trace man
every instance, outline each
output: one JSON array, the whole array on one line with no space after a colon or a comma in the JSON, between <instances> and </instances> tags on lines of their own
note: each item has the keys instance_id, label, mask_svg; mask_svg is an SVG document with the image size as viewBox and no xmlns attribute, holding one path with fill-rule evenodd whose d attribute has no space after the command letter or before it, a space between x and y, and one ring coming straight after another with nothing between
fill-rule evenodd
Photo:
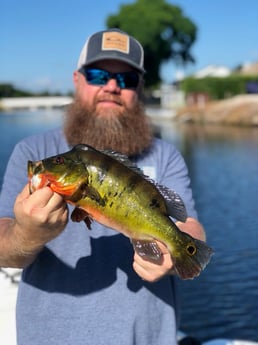
<instances>
[{"instance_id":1,"label":"man","mask_svg":"<svg viewBox=\"0 0 258 345\"><path fill-rule=\"evenodd\" d=\"M185 164L181 156L173 146L153 137L141 101L144 71L142 45L132 37L116 29L112 29L93 34L83 47L74 76L75 95L73 104L68 109L63 128L25 139L16 146L8 164L0 199L0 267L24 267L17 300L17 331L18 345L72 345L115 345L158 345L176 344L177 299L175 295L175 283L172 275L173 263L165 245L158 243L163 255L162 262L156 263L146 260L135 254L128 238L94 221L91 232L87 230L84 223L72 223L68 216L69 210L62 197L45 187L29 195L26 166L28 160L37 160L67 151L76 143L86 143L98 149L112 149L128 155L145 171L158 182L177 191L185 202L189 218L185 223L177 223L180 229L201 240L205 240L204 230L197 220Z\"/></svg>"}]
</instances>

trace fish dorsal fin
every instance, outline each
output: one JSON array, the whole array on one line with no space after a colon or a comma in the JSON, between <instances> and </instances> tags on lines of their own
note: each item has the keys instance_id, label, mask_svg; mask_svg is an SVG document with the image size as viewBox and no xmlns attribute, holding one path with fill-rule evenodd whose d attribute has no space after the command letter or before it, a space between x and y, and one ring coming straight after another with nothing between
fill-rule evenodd
<instances>
[{"instance_id":1,"label":"fish dorsal fin","mask_svg":"<svg viewBox=\"0 0 258 345\"><path fill-rule=\"evenodd\" d=\"M113 150L102 150L101 152L107 155L116 160L127 167L144 177L146 177L141 169L133 162L129 159L127 155L121 153Z\"/></svg>"},{"instance_id":2,"label":"fish dorsal fin","mask_svg":"<svg viewBox=\"0 0 258 345\"><path fill-rule=\"evenodd\" d=\"M180 221L185 222L187 218L187 214L185 206L183 201L179 195L179 194L172 190L162 185L155 183L156 187L159 191L163 197L166 205L168 215Z\"/></svg>"},{"instance_id":3,"label":"fish dorsal fin","mask_svg":"<svg viewBox=\"0 0 258 345\"><path fill-rule=\"evenodd\" d=\"M164 199L168 215L180 221L185 222L187 217L186 209L184 203L178 193L172 190L167 187L157 183L148 176L144 174L143 170L141 169L125 155L115 151L109 150L103 150L102 152L107 155L115 159L126 166L134 171L139 174L155 186Z\"/></svg>"}]
</instances>

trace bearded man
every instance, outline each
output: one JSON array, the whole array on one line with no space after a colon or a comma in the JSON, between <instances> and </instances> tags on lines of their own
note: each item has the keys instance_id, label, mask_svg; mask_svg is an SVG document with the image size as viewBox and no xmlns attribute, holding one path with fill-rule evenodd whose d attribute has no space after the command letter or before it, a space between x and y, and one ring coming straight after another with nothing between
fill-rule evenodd
<instances>
[{"instance_id":1,"label":"bearded man","mask_svg":"<svg viewBox=\"0 0 258 345\"><path fill-rule=\"evenodd\" d=\"M76 70L73 75L75 90L74 101L67 110L63 127L25 139L16 145L8 164L0 197L0 267L23 267L17 302L17 344L22 345L159 345L176 344L178 306L173 273L173 262L166 246L158 242L163 259L156 263L143 258L135 253L128 238L94 221L91 231L86 230L85 224L72 222L68 216L70 210L62 197L46 186L30 194L27 182L26 164L28 160L38 160L70 150L73 145L80 143L88 144L100 150L111 149L130 156L151 178L177 192L182 198L186 206L188 217L185 223L177 222L178 227L197 239L206 240L203 226L198 222L186 167L183 158L174 146L154 137L141 100L144 78L144 56L141 44L126 33L116 29L112 29L95 33L89 37L82 49Z\"/></svg>"}]
</instances>

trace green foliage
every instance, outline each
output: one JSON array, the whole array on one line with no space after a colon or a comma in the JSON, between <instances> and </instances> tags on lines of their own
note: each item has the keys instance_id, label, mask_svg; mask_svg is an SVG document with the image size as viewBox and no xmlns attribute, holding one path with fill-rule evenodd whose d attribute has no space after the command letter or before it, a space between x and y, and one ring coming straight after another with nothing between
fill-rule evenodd
<instances>
[{"instance_id":1,"label":"green foliage","mask_svg":"<svg viewBox=\"0 0 258 345\"><path fill-rule=\"evenodd\" d=\"M185 17L182 11L179 7L169 4L164 0L139 0L134 3L127 5L121 5L119 13L108 17L106 23L108 28L118 28L129 33L141 42L143 46L145 54L145 68L147 72L146 77L146 88L160 83L160 67L162 63L172 59L177 63L185 64L189 62L194 62L194 59L190 52L190 50L196 38L196 33L197 29L195 25L189 18Z\"/></svg>"},{"instance_id":2,"label":"green foliage","mask_svg":"<svg viewBox=\"0 0 258 345\"><path fill-rule=\"evenodd\" d=\"M214 77L210 77L198 79L192 77L186 78L180 82L180 87L186 94L193 93L205 93L209 95L210 99L222 99L233 96L239 94L246 94L246 86L248 82L253 81L258 81L258 76L242 76L233 74L233 75L224 78Z\"/></svg>"},{"instance_id":3,"label":"green foliage","mask_svg":"<svg viewBox=\"0 0 258 345\"><path fill-rule=\"evenodd\" d=\"M12 84L0 84L0 98L2 98L7 97L5 98L12 97L21 97L32 96L32 93L25 91L14 88Z\"/></svg>"},{"instance_id":4,"label":"green foliage","mask_svg":"<svg viewBox=\"0 0 258 345\"><path fill-rule=\"evenodd\" d=\"M21 97L40 97L57 96L61 96L61 93L57 92L50 92L47 90L41 92L35 93L19 89L15 88L12 84L0 84L0 99L2 98ZM69 92L68 91L67 96L73 96L73 92Z\"/></svg>"}]
</instances>

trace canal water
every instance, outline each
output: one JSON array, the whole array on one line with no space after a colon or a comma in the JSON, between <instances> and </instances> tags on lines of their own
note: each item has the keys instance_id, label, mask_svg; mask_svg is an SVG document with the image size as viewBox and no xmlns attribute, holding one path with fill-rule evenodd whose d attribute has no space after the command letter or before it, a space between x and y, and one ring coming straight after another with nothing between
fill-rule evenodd
<instances>
[{"instance_id":1,"label":"canal water","mask_svg":"<svg viewBox=\"0 0 258 345\"><path fill-rule=\"evenodd\" d=\"M164 120L155 123L163 138L175 144L182 153L188 166L199 217L206 230L209 244L213 247L215 254L206 270L202 273L200 277L192 281L179 281L182 308L180 329L184 332L203 341L216 338L231 338L258 341L258 199L258 128L241 128L214 126L199 126L191 124L176 124L168 120ZM1 131L0 142L0 185L8 158L16 142L25 136L55 127L61 123L63 112L56 110L47 111L23 112L5 114L0 112L0 127Z\"/></svg>"},{"instance_id":2,"label":"canal water","mask_svg":"<svg viewBox=\"0 0 258 345\"><path fill-rule=\"evenodd\" d=\"M180 282L182 311L181 322L181 329L203 341L213 338L234 338L258 341L258 222L257 218L258 212L258 128L242 128L217 126L177 125L161 125L162 136L170 141L174 141L183 154L188 166L199 217L206 230L209 244L213 247L215 253L209 265L199 278L193 281Z\"/></svg>"}]
</instances>

